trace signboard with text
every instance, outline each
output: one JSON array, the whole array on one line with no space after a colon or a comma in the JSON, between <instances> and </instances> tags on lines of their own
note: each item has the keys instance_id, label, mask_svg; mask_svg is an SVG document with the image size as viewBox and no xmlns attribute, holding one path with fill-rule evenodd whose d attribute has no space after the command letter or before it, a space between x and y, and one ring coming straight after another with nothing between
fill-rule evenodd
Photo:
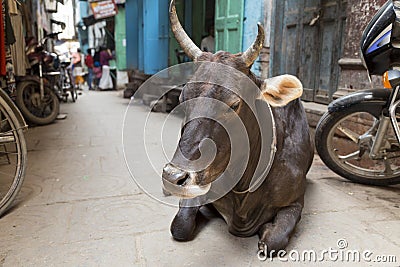
<instances>
[{"instance_id":1,"label":"signboard with text","mask_svg":"<svg viewBox=\"0 0 400 267\"><path fill-rule=\"evenodd\" d=\"M90 2L90 6L92 10L95 19L102 19L114 16L118 13L118 11L115 3L114 0L104 0L100 1L96 1Z\"/></svg>"}]
</instances>

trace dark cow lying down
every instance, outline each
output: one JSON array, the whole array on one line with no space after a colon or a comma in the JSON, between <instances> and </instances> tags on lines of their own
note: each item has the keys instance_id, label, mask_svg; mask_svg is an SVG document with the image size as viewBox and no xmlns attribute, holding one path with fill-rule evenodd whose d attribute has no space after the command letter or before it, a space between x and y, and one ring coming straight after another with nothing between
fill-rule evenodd
<instances>
[{"instance_id":1,"label":"dark cow lying down","mask_svg":"<svg viewBox=\"0 0 400 267\"><path fill-rule=\"evenodd\" d=\"M214 54L203 52L194 44L186 34L178 20L176 13L174 0L172 0L170 8L170 17L172 30L184 52L196 62L217 62L234 68L249 77L259 88L258 93L252 98L267 101L272 108L276 127L276 152L272 166L263 183L253 193L248 190L256 165L261 154L260 133L255 116L240 97L220 87L207 84L200 84L184 87L181 97L181 101L204 97L216 99L225 103L241 118L248 133L251 151L248 166L234 188L221 198L211 203L225 220L232 234L245 237L259 234L259 249L267 247L268 251L284 249L287 245L296 225L300 219L303 206L306 183L306 176L313 159L313 147L304 110L299 98L302 93L302 86L298 78L288 75L262 81L251 72L250 68L260 53L265 38L263 28L259 25L258 38L245 53L235 54L221 51ZM229 143L229 138L223 128L211 120L199 118L189 121L183 128L177 150L171 162L165 166L162 177L165 190L184 198L181 202L180 208L171 225L171 233L176 240L185 241L193 238L199 206L190 206L190 198L202 194L207 185L216 180L226 167L230 157L230 147L223 144ZM193 161L199 157L199 144L205 137L216 142L216 154L212 163L203 170L189 173L184 166L188 159ZM187 112L197 109L211 109L204 105L203 107L190 107ZM170 184L176 186L172 191Z\"/></svg>"}]
</instances>

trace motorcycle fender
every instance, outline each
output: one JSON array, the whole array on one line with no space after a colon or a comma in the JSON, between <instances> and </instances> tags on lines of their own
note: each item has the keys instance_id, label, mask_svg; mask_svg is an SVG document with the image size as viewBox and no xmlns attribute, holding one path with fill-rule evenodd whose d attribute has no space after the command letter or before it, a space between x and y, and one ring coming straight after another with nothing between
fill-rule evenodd
<instances>
[{"instance_id":1,"label":"motorcycle fender","mask_svg":"<svg viewBox=\"0 0 400 267\"><path fill-rule=\"evenodd\" d=\"M0 97L4 99L15 115L19 123L20 124L15 126L18 128L23 128L25 131L28 127L20 111L17 107L4 90L0 89Z\"/></svg>"},{"instance_id":2,"label":"motorcycle fender","mask_svg":"<svg viewBox=\"0 0 400 267\"><path fill-rule=\"evenodd\" d=\"M386 105L392 91L385 89L373 89L371 90L366 90L355 92L337 99L329 104L328 109L329 112L338 112L342 110L347 109L359 104L367 106L369 112L376 117L379 117L383 109Z\"/></svg>"},{"instance_id":3,"label":"motorcycle fender","mask_svg":"<svg viewBox=\"0 0 400 267\"><path fill-rule=\"evenodd\" d=\"M33 82L40 83L40 78L38 76L32 75L27 75L25 76L19 77L17 82L31 81Z\"/></svg>"},{"instance_id":4,"label":"motorcycle fender","mask_svg":"<svg viewBox=\"0 0 400 267\"><path fill-rule=\"evenodd\" d=\"M17 83L20 82L29 81L37 83L41 84L40 83L40 77L35 75L28 75L20 77L19 76ZM50 86L48 79L47 79L44 77L42 77L44 84L44 85L49 86Z\"/></svg>"}]
</instances>

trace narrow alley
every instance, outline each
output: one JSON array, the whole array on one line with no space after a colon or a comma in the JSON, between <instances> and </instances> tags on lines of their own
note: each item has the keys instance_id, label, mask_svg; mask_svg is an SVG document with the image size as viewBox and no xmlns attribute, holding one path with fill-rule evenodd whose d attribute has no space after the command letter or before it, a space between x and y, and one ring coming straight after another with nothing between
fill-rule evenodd
<instances>
[{"instance_id":1,"label":"narrow alley","mask_svg":"<svg viewBox=\"0 0 400 267\"><path fill-rule=\"evenodd\" d=\"M66 103L61 106L61 111L69 116L48 126L30 128L26 135L28 147L28 166L24 183L12 209L0 219L0 266L7 266L268 266L292 266L292 264L338 266L346 265L377 266L376 256L397 255L397 262L385 263L380 266L400 266L400 234L398 227L400 220L400 186L378 188L350 183L329 171L317 157L309 174L305 208L299 225L289 244L287 257L296 255L291 251L315 250L318 256L316 261L288 262L277 258L260 261L257 256L258 237L239 238L228 233L225 222L210 212L204 211L195 240L187 243L176 242L171 237L169 227L177 209L157 202L141 191L130 176L124 160L122 140L122 126L124 116L129 100L122 98L120 92L113 91L99 92L85 92L76 103ZM326 257L318 262L324 250L330 249L341 251L356 250L361 252L370 251L369 260L349 261ZM135 110L137 119L146 114L149 107L139 104ZM169 118L179 123L180 117ZM168 115L158 114L162 118Z\"/></svg>"}]
</instances>

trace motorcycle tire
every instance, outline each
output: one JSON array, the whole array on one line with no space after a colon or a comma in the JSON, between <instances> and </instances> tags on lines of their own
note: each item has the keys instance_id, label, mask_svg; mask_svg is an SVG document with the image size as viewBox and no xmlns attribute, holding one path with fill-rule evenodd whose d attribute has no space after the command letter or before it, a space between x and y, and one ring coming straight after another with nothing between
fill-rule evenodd
<instances>
[{"instance_id":1,"label":"motorcycle tire","mask_svg":"<svg viewBox=\"0 0 400 267\"><path fill-rule=\"evenodd\" d=\"M32 124L39 125L46 125L52 123L57 117L59 113L60 105L59 100L57 96L51 88L47 86L44 87L44 99L40 99L40 83L33 81L24 81L17 84L16 104L27 121Z\"/></svg>"},{"instance_id":2,"label":"motorcycle tire","mask_svg":"<svg viewBox=\"0 0 400 267\"><path fill-rule=\"evenodd\" d=\"M360 156L361 147L348 137L345 141L347 135L362 136L363 133L357 133L356 129L362 132L369 127L372 128L372 124L365 123L365 125L360 124L360 120L370 121L370 119L377 119L369 111L367 106L362 104L358 104L343 110L325 113L317 125L315 136L315 143L318 154L327 167L339 175L353 182L369 185L386 186L400 183L400 159L395 159L399 168L391 173L387 171L387 164L391 168L390 162L388 163L388 159L382 159L382 162L370 159L368 150ZM356 150L352 153L347 151L357 149L358 146L358 151ZM359 159L353 159L348 156L354 156ZM385 168L381 172L379 168ZM346 154L348 155L340 155L340 153ZM349 118L349 122L345 121Z\"/></svg>"}]
</instances>

